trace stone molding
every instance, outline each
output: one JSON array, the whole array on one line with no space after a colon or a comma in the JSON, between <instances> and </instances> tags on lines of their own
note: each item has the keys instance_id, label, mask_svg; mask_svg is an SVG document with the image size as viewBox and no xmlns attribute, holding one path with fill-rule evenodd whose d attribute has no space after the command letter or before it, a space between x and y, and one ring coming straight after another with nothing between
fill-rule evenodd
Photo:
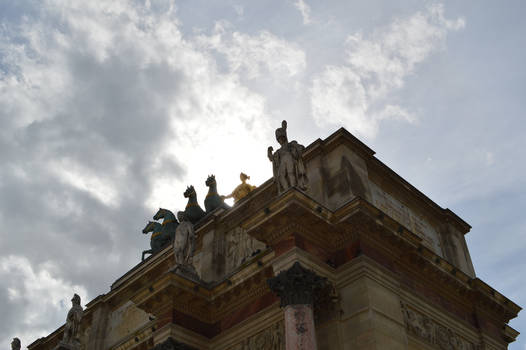
<instances>
[{"instance_id":1,"label":"stone molding","mask_svg":"<svg viewBox=\"0 0 526 350\"><path fill-rule=\"evenodd\" d=\"M476 350L480 348L478 346L466 340L461 337L451 329L438 323L433 319L417 311L406 303L401 302L401 307L406 327L409 334L414 336L439 349L444 350Z\"/></svg>"},{"instance_id":2,"label":"stone molding","mask_svg":"<svg viewBox=\"0 0 526 350\"><path fill-rule=\"evenodd\" d=\"M172 338L168 338L168 339L161 343L156 345L152 348L149 350L197 350L185 344L176 341Z\"/></svg>"},{"instance_id":3,"label":"stone molding","mask_svg":"<svg viewBox=\"0 0 526 350\"><path fill-rule=\"evenodd\" d=\"M283 307L290 305L313 305L316 297L316 293L323 289L327 283L327 279L319 276L311 270L303 268L299 262L295 262L292 267L287 270L281 272L276 276L267 280L267 282L271 290L280 297L280 306Z\"/></svg>"},{"instance_id":4,"label":"stone molding","mask_svg":"<svg viewBox=\"0 0 526 350\"><path fill-rule=\"evenodd\" d=\"M283 319L262 331L258 333L247 338L241 342L227 349L230 350L251 350L255 349L262 350L285 350L285 337L284 324Z\"/></svg>"}]
</instances>

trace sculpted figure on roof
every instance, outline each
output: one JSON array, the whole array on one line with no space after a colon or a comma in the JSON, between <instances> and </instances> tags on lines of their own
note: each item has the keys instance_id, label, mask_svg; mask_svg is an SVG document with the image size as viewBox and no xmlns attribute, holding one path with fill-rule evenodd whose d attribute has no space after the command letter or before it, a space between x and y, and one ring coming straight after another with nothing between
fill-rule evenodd
<instances>
[{"instance_id":1,"label":"sculpted figure on roof","mask_svg":"<svg viewBox=\"0 0 526 350\"><path fill-rule=\"evenodd\" d=\"M268 157L273 164L273 169L274 179L278 186L278 193L282 193L291 187L296 187L302 190L306 190L308 185L308 180L304 163L302 158L302 154L305 147L299 144L295 141L288 142L287 133L287 122L283 120L282 127L275 130L276 139L280 145L280 148L274 152L272 146L268 146Z\"/></svg>"},{"instance_id":2,"label":"sculpted figure on roof","mask_svg":"<svg viewBox=\"0 0 526 350\"><path fill-rule=\"evenodd\" d=\"M242 172L240 174L240 179L242 183L235 188L232 193L226 196L223 196L223 199L234 198L234 203L236 203L247 195L257 187L246 183L246 181L250 179L250 176Z\"/></svg>"},{"instance_id":3,"label":"sculpted figure on roof","mask_svg":"<svg viewBox=\"0 0 526 350\"><path fill-rule=\"evenodd\" d=\"M21 343L19 338L13 338L11 345L11 349L14 350L20 350L21 348Z\"/></svg>"},{"instance_id":4,"label":"sculpted figure on roof","mask_svg":"<svg viewBox=\"0 0 526 350\"><path fill-rule=\"evenodd\" d=\"M191 266L193 262L193 258L195 247L195 233L193 225L188 219L185 212L180 211L178 214L178 218L180 222L178 227L177 227L174 244L175 261L176 265Z\"/></svg>"},{"instance_id":5,"label":"sculpted figure on roof","mask_svg":"<svg viewBox=\"0 0 526 350\"><path fill-rule=\"evenodd\" d=\"M63 338L61 343L69 345L76 346L80 343L79 339L80 333L80 325L83 314L83 309L81 305L81 300L79 295L75 294L71 300L72 302L72 306L67 315L66 322L64 329Z\"/></svg>"}]
</instances>

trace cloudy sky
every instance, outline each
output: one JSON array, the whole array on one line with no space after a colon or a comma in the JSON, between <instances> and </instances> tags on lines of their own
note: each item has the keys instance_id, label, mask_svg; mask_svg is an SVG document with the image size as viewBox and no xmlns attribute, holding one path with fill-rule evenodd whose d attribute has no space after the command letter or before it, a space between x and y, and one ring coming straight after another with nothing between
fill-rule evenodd
<instances>
[{"instance_id":1,"label":"cloudy sky","mask_svg":"<svg viewBox=\"0 0 526 350\"><path fill-rule=\"evenodd\" d=\"M401 0L341 1L285 0L251 1L229 0L108 0L86 1L58 0L0 0L0 314L0 348L9 348L10 338L20 336L24 347L63 324L74 291L81 295L84 303L109 290L110 284L137 263L150 241L140 231L159 206L179 211L186 204L182 194L187 185L194 184L201 202L206 194L205 176L216 173L220 192L229 193L238 182L239 171L246 171L255 185L271 177L271 167L266 157L266 146L276 146L273 133L283 118L289 121L289 136L306 145L344 127L374 149L381 160L443 207L450 208L474 227L467 237L477 276L519 304L526 306L525 214L526 202L524 115L526 69L524 1L443 1ZM520 332L526 332L526 316L522 315L510 324ZM526 334L509 348L526 350Z\"/></svg>"}]
</instances>

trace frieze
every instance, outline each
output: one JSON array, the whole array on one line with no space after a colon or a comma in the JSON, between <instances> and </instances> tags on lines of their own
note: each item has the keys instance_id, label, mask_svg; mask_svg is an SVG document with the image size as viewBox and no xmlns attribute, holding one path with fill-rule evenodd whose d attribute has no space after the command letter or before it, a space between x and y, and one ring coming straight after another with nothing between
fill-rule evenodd
<instances>
[{"instance_id":1,"label":"frieze","mask_svg":"<svg viewBox=\"0 0 526 350\"><path fill-rule=\"evenodd\" d=\"M462 338L451 329L440 324L426 315L416 311L401 301L401 306L404 319L408 333L442 350L477 350L478 346Z\"/></svg>"},{"instance_id":2,"label":"frieze","mask_svg":"<svg viewBox=\"0 0 526 350\"><path fill-rule=\"evenodd\" d=\"M247 338L241 342L231 347L227 350L252 350L256 349L261 350L285 350L285 343L284 322L280 321L260 332L254 335Z\"/></svg>"}]
</instances>

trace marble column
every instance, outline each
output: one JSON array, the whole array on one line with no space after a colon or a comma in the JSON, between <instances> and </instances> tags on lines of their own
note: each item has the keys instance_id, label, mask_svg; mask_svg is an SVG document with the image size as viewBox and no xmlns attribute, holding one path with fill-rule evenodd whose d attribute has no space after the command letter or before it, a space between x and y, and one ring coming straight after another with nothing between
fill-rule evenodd
<instances>
[{"instance_id":1,"label":"marble column","mask_svg":"<svg viewBox=\"0 0 526 350\"><path fill-rule=\"evenodd\" d=\"M313 306L316 297L316 293L323 289L326 284L326 279L316 275L313 271L303 268L298 261L292 267L285 271L281 271L278 275L268 280L268 284L271 290L279 296L281 300L281 307L284 308L285 331L286 350L316 350L317 346L314 321Z\"/></svg>"}]
</instances>

